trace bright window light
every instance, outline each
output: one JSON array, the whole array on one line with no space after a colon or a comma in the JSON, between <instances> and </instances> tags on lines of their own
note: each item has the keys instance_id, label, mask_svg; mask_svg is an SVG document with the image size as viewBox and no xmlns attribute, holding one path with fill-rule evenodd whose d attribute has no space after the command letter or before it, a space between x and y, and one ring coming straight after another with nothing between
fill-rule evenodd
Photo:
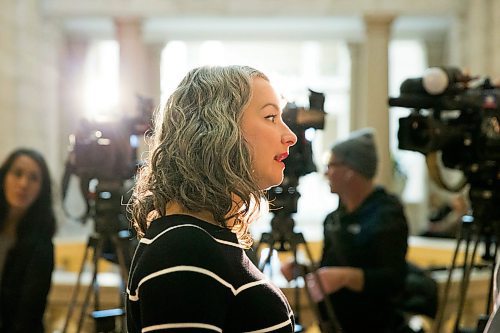
<instances>
[{"instance_id":1,"label":"bright window light","mask_svg":"<svg viewBox=\"0 0 500 333\"><path fill-rule=\"evenodd\" d=\"M227 64L224 49L224 44L219 41L206 41L201 44L200 49L200 65L223 65Z\"/></svg>"},{"instance_id":2,"label":"bright window light","mask_svg":"<svg viewBox=\"0 0 500 333\"><path fill-rule=\"evenodd\" d=\"M94 44L90 47L89 53L85 64L84 85L84 107L85 117L95 121L106 120L118 115L119 85L119 47L117 41L102 41Z\"/></svg>"},{"instance_id":3,"label":"bright window light","mask_svg":"<svg viewBox=\"0 0 500 333\"><path fill-rule=\"evenodd\" d=\"M402 196L403 201L409 203L419 203L423 202L427 194L426 185L426 169L424 157L420 153L397 149L398 140L397 139L398 123L399 118L408 115L409 110L405 108L397 108L395 107L390 109L390 132L391 150L400 167L407 177L406 184ZM392 41L390 45L389 80L389 94L394 97L399 96L399 89L402 82L408 78L420 77L427 66L424 46L418 41L401 41Z\"/></svg>"},{"instance_id":4,"label":"bright window light","mask_svg":"<svg viewBox=\"0 0 500 333\"><path fill-rule=\"evenodd\" d=\"M165 47L162 52L160 69L161 77L161 104L164 104L166 100L175 89L188 70L188 55L186 43L182 41L170 41Z\"/></svg>"}]
</instances>

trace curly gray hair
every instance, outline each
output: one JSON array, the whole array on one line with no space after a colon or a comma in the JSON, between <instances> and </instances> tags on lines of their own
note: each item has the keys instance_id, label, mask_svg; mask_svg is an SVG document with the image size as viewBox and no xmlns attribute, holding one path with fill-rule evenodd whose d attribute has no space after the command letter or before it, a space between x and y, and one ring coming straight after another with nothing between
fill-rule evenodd
<instances>
[{"instance_id":1,"label":"curly gray hair","mask_svg":"<svg viewBox=\"0 0 500 333\"><path fill-rule=\"evenodd\" d=\"M260 200L265 198L264 191L259 188L252 172L251 154L242 133L240 126L242 115L252 96L252 79L258 77L270 81L262 72L247 66L205 66L191 70L184 78L169 98L164 109L156 114L154 131L150 143L150 153L145 165L138 174L131 202L132 221L139 237L143 236L149 222L154 218L165 215L168 202L176 202L192 212L209 211L221 226L227 227L228 218L235 218L236 224L231 226L242 244L250 245L252 241L248 231L248 223L243 217L251 216L260 209ZM242 210L234 214L234 205Z\"/></svg>"}]
</instances>

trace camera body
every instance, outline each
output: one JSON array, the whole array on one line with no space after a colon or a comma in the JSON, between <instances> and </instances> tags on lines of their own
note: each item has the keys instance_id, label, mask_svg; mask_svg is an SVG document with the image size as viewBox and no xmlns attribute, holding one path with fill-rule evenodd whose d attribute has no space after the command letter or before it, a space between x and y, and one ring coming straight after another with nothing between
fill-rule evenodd
<instances>
[{"instance_id":1,"label":"camera body","mask_svg":"<svg viewBox=\"0 0 500 333\"><path fill-rule=\"evenodd\" d=\"M300 177L317 170L313 160L312 148L311 143L305 136L305 131L310 128L317 129L324 129L325 115L324 106L325 98L325 94L309 90L309 108L299 107L293 103L288 103L283 110L283 120L294 133L297 137L297 142L294 146L290 147L290 155L285 161L284 179L281 185L274 187L269 191L268 196L273 205L280 208L276 213L281 216L288 216L293 213L297 212L297 202L300 196L296 188Z\"/></svg>"},{"instance_id":2,"label":"camera body","mask_svg":"<svg viewBox=\"0 0 500 333\"><path fill-rule=\"evenodd\" d=\"M70 146L62 182L63 207L68 215L85 223L88 217L92 217L95 221L95 228L98 233L106 234L119 231L127 228L128 224L124 217L125 213L123 202L127 202L126 196L130 194L130 183L139 166L137 155L139 141L138 136L143 135L151 128L151 124L153 108L153 99L137 96L139 109L138 115L134 117L125 117L111 121L94 121L87 119L81 120L75 133L70 136ZM64 208L64 202L67 192L71 175L78 176L80 185L80 191L86 205L86 212L78 217L72 215Z\"/></svg>"},{"instance_id":3,"label":"camera body","mask_svg":"<svg viewBox=\"0 0 500 333\"><path fill-rule=\"evenodd\" d=\"M124 117L118 120L108 121L93 121L86 119L81 120L76 132L70 136L70 147L69 162L72 166L73 173L82 178L94 179L108 181L123 181L129 179L135 174L138 162L136 157L138 143L137 136L144 135L151 127L153 108L153 99L137 95L138 109L138 115L134 117Z\"/></svg>"},{"instance_id":4,"label":"camera body","mask_svg":"<svg viewBox=\"0 0 500 333\"><path fill-rule=\"evenodd\" d=\"M484 79L479 85L471 86L471 80L457 69L444 67L428 69L422 78L407 79L401 84L399 97L389 99L389 106L412 108L411 114L399 120L398 145L400 149L416 151L426 155L433 152L441 151L441 158L444 166L450 168L463 171L468 181L486 188L498 189L500 185L500 104L500 89L493 86L488 78ZM436 81L444 81L439 84L431 83ZM437 85L441 86L438 90Z\"/></svg>"},{"instance_id":5,"label":"camera body","mask_svg":"<svg viewBox=\"0 0 500 333\"><path fill-rule=\"evenodd\" d=\"M325 95L321 93L309 90L309 108L299 107L294 103L287 103L283 111L283 120L297 136L297 143L290 148L290 155L285 161L286 166L285 175L290 177L297 178L310 173L316 171L316 167L313 161L311 143L305 138L305 132L308 128L319 129L324 129L325 114L324 107Z\"/></svg>"},{"instance_id":6,"label":"camera body","mask_svg":"<svg viewBox=\"0 0 500 333\"><path fill-rule=\"evenodd\" d=\"M78 176L82 178L94 179L110 181L115 180L119 181L133 177L135 169L135 158L133 148L131 144L129 127L126 122L92 122L84 120L81 121L77 130L70 138L70 151L74 172Z\"/></svg>"}]
</instances>

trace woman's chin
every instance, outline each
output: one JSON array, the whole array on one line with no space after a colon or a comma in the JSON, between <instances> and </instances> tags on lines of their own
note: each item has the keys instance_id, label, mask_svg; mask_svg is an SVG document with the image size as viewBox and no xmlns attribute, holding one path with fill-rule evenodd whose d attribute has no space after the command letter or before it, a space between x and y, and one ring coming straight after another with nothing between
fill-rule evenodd
<instances>
[{"instance_id":1,"label":"woman's chin","mask_svg":"<svg viewBox=\"0 0 500 333\"><path fill-rule=\"evenodd\" d=\"M268 190L272 188L273 187L279 186L283 181L283 176L282 177L272 180L267 181L269 182L263 182L258 186L263 190Z\"/></svg>"}]
</instances>

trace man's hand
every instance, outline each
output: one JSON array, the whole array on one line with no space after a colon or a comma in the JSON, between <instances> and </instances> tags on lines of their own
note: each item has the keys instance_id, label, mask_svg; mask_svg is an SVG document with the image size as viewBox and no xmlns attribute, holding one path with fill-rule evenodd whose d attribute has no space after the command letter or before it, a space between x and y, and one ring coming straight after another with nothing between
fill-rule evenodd
<instances>
[{"instance_id":1,"label":"man's hand","mask_svg":"<svg viewBox=\"0 0 500 333\"><path fill-rule=\"evenodd\" d=\"M361 269L350 267L322 267L314 273L310 273L306 275L306 284L310 294L314 302L318 302L323 300L324 296L335 292L344 287L358 292L362 291L364 283L364 275ZM321 289L322 286L323 292Z\"/></svg>"},{"instance_id":2,"label":"man's hand","mask_svg":"<svg viewBox=\"0 0 500 333\"><path fill-rule=\"evenodd\" d=\"M300 276L303 276L305 273L305 267L302 265L298 264L293 261L289 261L284 263L283 263L280 268L281 272L288 282L295 279Z\"/></svg>"}]
</instances>

